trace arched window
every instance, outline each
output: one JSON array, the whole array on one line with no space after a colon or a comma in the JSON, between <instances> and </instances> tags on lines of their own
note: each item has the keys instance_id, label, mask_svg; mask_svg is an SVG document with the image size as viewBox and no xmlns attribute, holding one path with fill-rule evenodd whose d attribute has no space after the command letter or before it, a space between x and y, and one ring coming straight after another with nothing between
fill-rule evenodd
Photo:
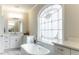
<instances>
[{"instance_id":1,"label":"arched window","mask_svg":"<svg viewBox=\"0 0 79 59\"><path fill-rule=\"evenodd\" d=\"M53 41L54 40L62 40L62 36L63 38L62 34L63 30L62 25L62 6L60 5L52 5L48 6L42 10L43 11L39 14L38 19L38 35L39 39L43 41L48 43Z\"/></svg>"}]
</instances>

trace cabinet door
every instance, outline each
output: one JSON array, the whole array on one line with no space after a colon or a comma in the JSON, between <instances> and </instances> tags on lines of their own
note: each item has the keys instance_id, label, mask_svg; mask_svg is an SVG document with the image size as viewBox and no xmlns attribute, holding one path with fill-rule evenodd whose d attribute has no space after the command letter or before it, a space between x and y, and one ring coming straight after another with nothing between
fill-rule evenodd
<instances>
[{"instance_id":1,"label":"cabinet door","mask_svg":"<svg viewBox=\"0 0 79 59\"><path fill-rule=\"evenodd\" d=\"M79 51L73 50L71 50L71 55L79 55Z\"/></svg>"},{"instance_id":2,"label":"cabinet door","mask_svg":"<svg viewBox=\"0 0 79 59\"><path fill-rule=\"evenodd\" d=\"M9 37L4 37L4 49L9 49L10 47L9 48L10 43L9 45L10 41L9 43Z\"/></svg>"},{"instance_id":3,"label":"cabinet door","mask_svg":"<svg viewBox=\"0 0 79 59\"><path fill-rule=\"evenodd\" d=\"M71 49L67 48L57 45L53 46L55 47L55 51L54 49L56 55L70 55L70 50Z\"/></svg>"},{"instance_id":4,"label":"cabinet door","mask_svg":"<svg viewBox=\"0 0 79 59\"><path fill-rule=\"evenodd\" d=\"M15 38L11 38L10 41L10 48L19 48L21 44L21 40L19 38L13 37Z\"/></svg>"},{"instance_id":5,"label":"cabinet door","mask_svg":"<svg viewBox=\"0 0 79 59\"><path fill-rule=\"evenodd\" d=\"M15 40L16 48L19 48L21 44L21 39L20 38L16 38Z\"/></svg>"},{"instance_id":6,"label":"cabinet door","mask_svg":"<svg viewBox=\"0 0 79 59\"><path fill-rule=\"evenodd\" d=\"M16 47L15 38L10 37L10 48L15 48Z\"/></svg>"},{"instance_id":7,"label":"cabinet door","mask_svg":"<svg viewBox=\"0 0 79 59\"><path fill-rule=\"evenodd\" d=\"M3 53L4 51L3 39L4 38L0 37L0 53Z\"/></svg>"}]
</instances>

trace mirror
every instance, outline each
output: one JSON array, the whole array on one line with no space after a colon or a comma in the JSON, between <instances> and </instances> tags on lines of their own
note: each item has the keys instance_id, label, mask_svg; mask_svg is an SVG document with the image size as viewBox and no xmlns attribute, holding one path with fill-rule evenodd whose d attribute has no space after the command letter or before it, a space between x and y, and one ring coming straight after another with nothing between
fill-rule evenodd
<instances>
[{"instance_id":1,"label":"mirror","mask_svg":"<svg viewBox=\"0 0 79 59\"><path fill-rule=\"evenodd\" d=\"M22 20L17 18L11 18L13 19L9 19L8 22L8 32L22 32Z\"/></svg>"}]
</instances>

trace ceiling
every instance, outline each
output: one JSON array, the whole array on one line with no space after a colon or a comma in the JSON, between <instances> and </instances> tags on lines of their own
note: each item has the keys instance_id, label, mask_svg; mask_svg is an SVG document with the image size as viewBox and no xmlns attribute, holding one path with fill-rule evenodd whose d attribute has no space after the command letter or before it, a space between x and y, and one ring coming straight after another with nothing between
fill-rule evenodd
<instances>
[{"instance_id":1,"label":"ceiling","mask_svg":"<svg viewBox=\"0 0 79 59\"><path fill-rule=\"evenodd\" d=\"M34 8L35 4L3 4L6 6L10 6L18 8L28 9L29 11L33 6Z\"/></svg>"}]
</instances>

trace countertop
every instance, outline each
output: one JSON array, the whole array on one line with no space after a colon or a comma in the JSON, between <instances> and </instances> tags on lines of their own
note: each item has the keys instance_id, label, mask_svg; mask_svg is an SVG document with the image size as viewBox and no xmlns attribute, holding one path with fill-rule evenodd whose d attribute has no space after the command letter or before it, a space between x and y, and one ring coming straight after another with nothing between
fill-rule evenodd
<instances>
[{"instance_id":1,"label":"countertop","mask_svg":"<svg viewBox=\"0 0 79 59\"><path fill-rule=\"evenodd\" d=\"M77 41L64 40L65 41L53 41L54 44L57 45L63 46L69 48L76 50L78 50L79 52L79 42Z\"/></svg>"}]
</instances>

